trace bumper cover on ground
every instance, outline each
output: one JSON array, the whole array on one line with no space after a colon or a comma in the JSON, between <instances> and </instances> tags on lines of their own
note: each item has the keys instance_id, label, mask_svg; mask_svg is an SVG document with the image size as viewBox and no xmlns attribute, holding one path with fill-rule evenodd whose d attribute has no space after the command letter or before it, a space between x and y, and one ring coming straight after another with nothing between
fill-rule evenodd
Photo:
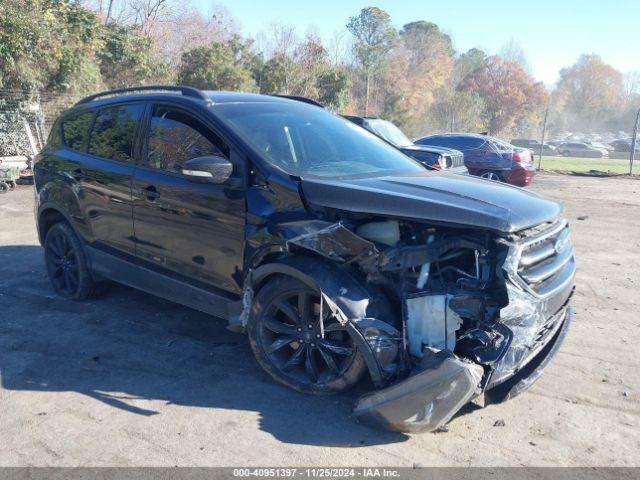
<instances>
[{"instance_id":1,"label":"bumper cover on ground","mask_svg":"<svg viewBox=\"0 0 640 480\"><path fill-rule=\"evenodd\" d=\"M483 368L479 365L462 360L451 353L443 350L426 356L420 372L385 389L367 394L360 398L354 410L354 416L361 422L375 426L403 432L420 432L433 431L447 422L467 403L479 394L479 385L484 373ZM540 352L515 374L497 386L485 392L485 404L503 402L525 391L534 383L556 355L566 336L571 321L572 311L568 306L561 326Z\"/></svg>"},{"instance_id":2,"label":"bumper cover on ground","mask_svg":"<svg viewBox=\"0 0 640 480\"><path fill-rule=\"evenodd\" d=\"M404 380L385 389L367 394L360 398L354 410L354 416L360 421L371 425L404 432L421 432L434 430L444 424L463 406L478 394L478 389L483 373L483 368L478 365L461 360L449 352L442 351L428 356L420 372Z\"/></svg>"}]
</instances>

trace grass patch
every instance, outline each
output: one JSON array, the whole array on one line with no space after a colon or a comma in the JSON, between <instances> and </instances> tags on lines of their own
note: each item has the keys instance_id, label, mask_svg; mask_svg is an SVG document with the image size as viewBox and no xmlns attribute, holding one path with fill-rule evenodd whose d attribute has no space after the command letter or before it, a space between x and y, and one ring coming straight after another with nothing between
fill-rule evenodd
<instances>
[{"instance_id":1,"label":"grass patch","mask_svg":"<svg viewBox=\"0 0 640 480\"><path fill-rule=\"evenodd\" d=\"M540 169L543 170L550 170L568 172L588 172L592 171L616 174L629 174L629 159L590 158L558 157L543 156ZM634 175L640 174L640 159L637 158L634 162L634 166L633 171ZM534 162L537 169L539 162L539 157L535 156Z\"/></svg>"}]
</instances>

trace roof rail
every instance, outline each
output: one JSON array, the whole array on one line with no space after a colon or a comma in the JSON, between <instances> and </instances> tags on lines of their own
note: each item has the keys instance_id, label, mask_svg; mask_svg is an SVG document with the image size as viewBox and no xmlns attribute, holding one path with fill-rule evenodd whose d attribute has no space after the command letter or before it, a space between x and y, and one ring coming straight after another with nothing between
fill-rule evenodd
<instances>
[{"instance_id":1,"label":"roof rail","mask_svg":"<svg viewBox=\"0 0 640 480\"><path fill-rule=\"evenodd\" d=\"M325 108L324 105L314 100L307 97L294 95L272 95L276 97L289 99L302 102L323 108Z\"/></svg>"},{"instance_id":2,"label":"roof rail","mask_svg":"<svg viewBox=\"0 0 640 480\"><path fill-rule=\"evenodd\" d=\"M142 91L161 91L180 92L182 95L211 102L211 98L201 91L193 87L185 86L155 86L149 85L151 86L144 86L121 88L102 92L85 97L78 101L75 105L79 105L87 103L104 96L128 93Z\"/></svg>"}]
</instances>

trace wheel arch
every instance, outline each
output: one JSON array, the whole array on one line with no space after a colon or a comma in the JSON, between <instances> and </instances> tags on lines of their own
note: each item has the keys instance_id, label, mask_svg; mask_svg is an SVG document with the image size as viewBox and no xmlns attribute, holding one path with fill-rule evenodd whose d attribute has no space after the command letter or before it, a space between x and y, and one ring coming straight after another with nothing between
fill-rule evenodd
<instances>
[{"instance_id":1,"label":"wheel arch","mask_svg":"<svg viewBox=\"0 0 640 480\"><path fill-rule=\"evenodd\" d=\"M41 206L38 211L37 218L37 227L40 244L43 245L47 234L51 227L57 223L62 222L68 223L77 235L77 232L73 225L73 223L70 219L59 207L52 203L48 203Z\"/></svg>"},{"instance_id":2,"label":"wheel arch","mask_svg":"<svg viewBox=\"0 0 640 480\"><path fill-rule=\"evenodd\" d=\"M292 255L262 265L251 271L247 282L254 293L264 286L268 280L278 275L290 276L318 291L341 312L346 328L364 359L373 383L378 386L383 385L387 376L379 361L379 354L367 339L367 326L376 321L378 327L383 323L388 332L399 333L392 324L392 310L384 294L365 284L348 269L316 257L305 255Z\"/></svg>"}]
</instances>

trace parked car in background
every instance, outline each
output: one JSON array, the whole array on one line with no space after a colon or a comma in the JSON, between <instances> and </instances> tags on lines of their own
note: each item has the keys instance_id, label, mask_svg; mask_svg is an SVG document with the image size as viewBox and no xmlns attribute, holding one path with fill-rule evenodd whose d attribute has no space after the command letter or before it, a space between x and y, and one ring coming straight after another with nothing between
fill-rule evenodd
<instances>
[{"instance_id":1,"label":"parked car in background","mask_svg":"<svg viewBox=\"0 0 640 480\"><path fill-rule=\"evenodd\" d=\"M600 158L609 154L607 151L603 149L591 147L591 146L583 142L567 142L558 146L558 151L561 156L595 158Z\"/></svg>"},{"instance_id":2,"label":"parked car in background","mask_svg":"<svg viewBox=\"0 0 640 480\"><path fill-rule=\"evenodd\" d=\"M556 147L548 143L541 144L538 140L526 139L512 139L510 143L515 146L529 149L533 155L541 153L541 146L542 148L542 155L553 156L557 155L557 151Z\"/></svg>"},{"instance_id":3,"label":"parked car in background","mask_svg":"<svg viewBox=\"0 0 640 480\"><path fill-rule=\"evenodd\" d=\"M613 147L615 152L622 152L631 153L631 140L615 140L610 143L610 146ZM636 152L640 151L640 141L638 141L635 148Z\"/></svg>"},{"instance_id":4,"label":"parked car in background","mask_svg":"<svg viewBox=\"0 0 640 480\"><path fill-rule=\"evenodd\" d=\"M447 170L453 173L466 174L468 171L464 163L464 158L462 152L449 148L433 146L417 145L413 142L393 123L376 117L364 117L348 115L344 115L345 118L362 127L401 150L404 154L410 156L431 169Z\"/></svg>"},{"instance_id":5,"label":"parked car in background","mask_svg":"<svg viewBox=\"0 0 640 480\"><path fill-rule=\"evenodd\" d=\"M415 144L454 148L463 152L465 164L470 174L493 180L500 181L519 186L525 186L530 185L533 179L535 170L530 150L514 146L495 137L476 134L456 133L425 136L417 140Z\"/></svg>"},{"instance_id":6,"label":"parked car in background","mask_svg":"<svg viewBox=\"0 0 640 480\"><path fill-rule=\"evenodd\" d=\"M591 147L605 151L607 154L615 151L615 148L608 144L597 141L587 141L589 142L584 142Z\"/></svg>"}]
</instances>

